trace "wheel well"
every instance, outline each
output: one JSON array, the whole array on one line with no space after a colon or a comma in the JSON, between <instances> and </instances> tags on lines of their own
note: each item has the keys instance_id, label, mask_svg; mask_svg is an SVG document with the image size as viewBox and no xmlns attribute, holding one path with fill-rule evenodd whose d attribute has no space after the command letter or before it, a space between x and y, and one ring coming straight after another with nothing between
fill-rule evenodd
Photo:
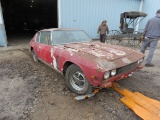
<instances>
[{"instance_id":1,"label":"wheel well","mask_svg":"<svg viewBox=\"0 0 160 120\"><path fill-rule=\"evenodd\" d=\"M32 46L30 50L31 50L32 52L33 48Z\"/></svg>"},{"instance_id":2,"label":"wheel well","mask_svg":"<svg viewBox=\"0 0 160 120\"><path fill-rule=\"evenodd\" d=\"M72 64L74 63L68 61L68 62L65 63L63 69L63 75L65 75L67 68Z\"/></svg>"}]
</instances>

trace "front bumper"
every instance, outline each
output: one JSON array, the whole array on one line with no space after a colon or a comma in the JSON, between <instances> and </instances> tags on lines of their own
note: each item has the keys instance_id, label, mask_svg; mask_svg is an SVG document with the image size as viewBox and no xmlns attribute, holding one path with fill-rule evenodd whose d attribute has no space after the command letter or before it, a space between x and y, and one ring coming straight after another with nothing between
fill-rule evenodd
<instances>
[{"instance_id":1,"label":"front bumper","mask_svg":"<svg viewBox=\"0 0 160 120\"><path fill-rule=\"evenodd\" d=\"M102 82L100 85L100 87L105 88L111 87L112 85L111 86L112 82L120 80L128 77L132 75L134 71L140 68L140 66L137 66L135 69L125 73L117 75L113 77L103 81Z\"/></svg>"}]
</instances>

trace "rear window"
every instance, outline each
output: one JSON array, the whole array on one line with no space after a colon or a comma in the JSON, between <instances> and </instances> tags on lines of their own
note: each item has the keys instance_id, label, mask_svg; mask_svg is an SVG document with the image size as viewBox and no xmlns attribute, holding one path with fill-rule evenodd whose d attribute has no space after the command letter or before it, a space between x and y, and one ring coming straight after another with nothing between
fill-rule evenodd
<instances>
[{"instance_id":1,"label":"rear window","mask_svg":"<svg viewBox=\"0 0 160 120\"><path fill-rule=\"evenodd\" d=\"M37 33L36 42L39 42L40 34L40 32Z\"/></svg>"},{"instance_id":2,"label":"rear window","mask_svg":"<svg viewBox=\"0 0 160 120\"><path fill-rule=\"evenodd\" d=\"M48 44L49 45L51 40L50 37L51 39L50 34L52 32L48 31L41 31L40 39L40 43L44 44Z\"/></svg>"}]
</instances>

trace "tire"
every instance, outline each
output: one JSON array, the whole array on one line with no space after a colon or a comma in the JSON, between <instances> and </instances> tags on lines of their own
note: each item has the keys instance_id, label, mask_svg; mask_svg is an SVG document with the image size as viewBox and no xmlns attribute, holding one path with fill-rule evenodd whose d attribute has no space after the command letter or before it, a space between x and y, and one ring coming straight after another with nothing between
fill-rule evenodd
<instances>
[{"instance_id":1,"label":"tire","mask_svg":"<svg viewBox=\"0 0 160 120\"><path fill-rule=\"evenodd\" d=\"M81 95L87 94L92 92L92 87L91 85L86 78L83 72L77 65L73 64L69 66L66 72L65 77L66 83L70 90L75 93Z\"/></svg>"},{"instance_id":2,"label":"tire","mask_svg":"<svg viewBox=\"0 0 160 120\"><path fill-rule=\"evenodd\" d=\"M32 51L32 55L33 59L35 62L39 62L38 58L35 52L34 51L33 49Z\"/></svg>"}]
</instances>

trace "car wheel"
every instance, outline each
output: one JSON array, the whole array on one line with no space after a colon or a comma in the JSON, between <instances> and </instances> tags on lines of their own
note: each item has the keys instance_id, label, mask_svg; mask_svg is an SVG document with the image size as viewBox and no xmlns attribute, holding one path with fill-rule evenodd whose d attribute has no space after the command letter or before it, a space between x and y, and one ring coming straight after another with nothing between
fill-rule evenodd
<instances>
[{"instance_id":1,"label":"car wheel","mask_svg":"<svg viewBox=\"0 0 160 120\"><path fill-rule=\"evenodd\" d=\"M66 72L65 77L66 83L68 87L69 87L71 91L77 94L82 95L87 94L92 92L92 87L90 83L89 83L81 69L77 66L77 65L73 64L69 66Z\"/></svg>"},{"instance_id":2,"label":"car wheel","mask_svg":"<svg viewBox=\"0 0 160 120\"><path fill-rule=\"evenodd\" d=\"M32 55L33 59L35 62L39 62L38 58L35 52L34 51L33 49L32 51Z\"/></svg>"}]
</instances>

